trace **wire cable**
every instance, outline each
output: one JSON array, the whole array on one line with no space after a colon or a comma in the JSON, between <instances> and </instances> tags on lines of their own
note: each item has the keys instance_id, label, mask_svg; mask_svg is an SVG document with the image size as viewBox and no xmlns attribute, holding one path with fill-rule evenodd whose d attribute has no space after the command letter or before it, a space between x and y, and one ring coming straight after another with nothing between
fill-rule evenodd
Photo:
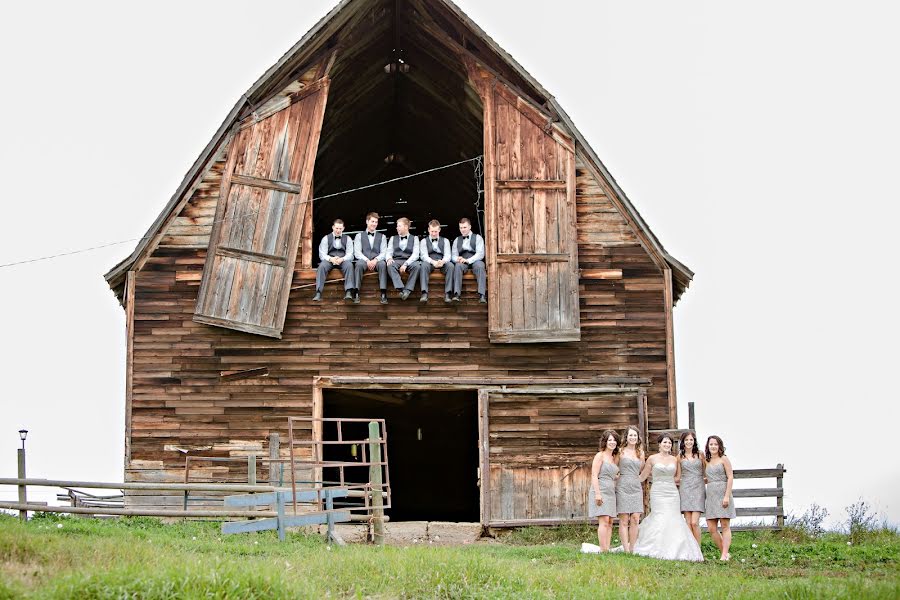
<instances>
[{"instance_id":1,"label":"wire cable","mask_svg":"<svg viewBox=\"0 0 900 600\"><path fill-rule=\"evenodd\" d=\"M329 194L313 198L309 200L298 202L290 202L285 204L285 208L291 204L310 203L325 199L356 192L439 171L475 161L480 166L483 155L475 157L395 178ZM150 239L158 234L123 240L56 254L0 264L0 269L27 264L50 260L123 244ZM225 218L211 222L210 225L227 221L249 218L258 215L262 209L248 213L244 213L239 216Z\"/></svg>"}]
</instances>

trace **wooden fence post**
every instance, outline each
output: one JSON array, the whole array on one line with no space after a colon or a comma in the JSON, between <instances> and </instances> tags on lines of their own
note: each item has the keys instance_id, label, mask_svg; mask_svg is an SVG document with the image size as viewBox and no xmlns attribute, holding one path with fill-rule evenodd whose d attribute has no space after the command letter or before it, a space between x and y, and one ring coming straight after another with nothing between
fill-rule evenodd
<instances>
[{"instance_id":1,"label":"wooden fence post","mask_svg":"<svg viewBox=\"0 0 900 600\"><path fill-rule=\"evenodd\" d=\"M25 449L21 448L17 450L18 466L18 479L26 479L26 470ZM21 484L18 487L18 501L23 504L27 503L27 489L25 485ZM22 521L27 521L27 510L19 510L19 516Z\"/></svg>"},{"instance_id":2,"label":"wooden fence post","mask_svg":"<svg viewBox=\"0 0 900 600\"><path fill-rule=\"evenodd\" d=\"M247 456L248 466L248 484L252 485L256 485L257 481L256 466L256 454L251 454Z\"/></svg>"},{"instance_id":3,"label":"wooden fence post","mask_svg":"<svg viewBox=\"0 0 900 600\"><path fill-rule=\"evenodd\" d=\"M369 476L372 495L373 540L376 545L384 545L384 519L382 485L381 451L380 444L381 434L378 422L372 421L369 425L369 449L370 471Z\"/></svg>"},{"instance_id":4,"label":"wooden fence post","mask_svg":"<svg viewBox=\"0 0 900 600\"><path fill-rule=\"evenodd\" d=\"M280 541L285 541L286 535L286 530L284 521L285 515L285 498L286 492L276 492L277 528L277 533Z\"/></svg>"},{"instance_id":5,"label":"wooden fence post","mask_svg":"<svg viewBox=\"0 0 900 600\"><path fill-rule=\"evenodd\" d=\"M278 433L270 433L269 438L269 485L276 486L280 484L276 467L279 463L277 461L280 455L280 439Z\"/></svg>"},{"instance_id":6,"label":"wooden fence post","mask_svg":"<svg viewBox=\"0 0 900 600\"><path fill-rule=\"evenodd\" d=\"M776 506L780 509L780 514L776 516L776 522L778 530L782 530L784 526L783 503L783 479L784 465L780 463L776 467L782 471L776 479L776 487L780 492L776 499Z\"/></svg>"}]
</instances>

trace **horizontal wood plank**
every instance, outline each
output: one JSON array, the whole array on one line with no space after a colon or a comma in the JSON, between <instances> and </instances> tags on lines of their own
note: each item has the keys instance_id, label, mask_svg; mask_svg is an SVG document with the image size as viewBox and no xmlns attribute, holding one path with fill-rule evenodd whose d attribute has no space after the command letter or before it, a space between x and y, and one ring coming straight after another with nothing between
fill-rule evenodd
<instances>
[{"instance_id":1,"label":"horizontal wood plank","mask_svg":"<svg viewBox=\"0 0 900 600\"><path fill-rule=\"evenodd\" d=\"M533 263L537 264L542 263L568 262L572 259L568 254L534 253L520 253L518 254L499 254L495 257L498 263Z\"/></svg>"},{"instance_id":2,"label":"horizontal wood plank","mask_svg":"<svg viewBox=\"0 0 900 600\"><path fill-rule=\"evenodd\" d=\"M496 180L495 185L496 189L501 190L527 190L532 189L565 191L567 184L565 180L527 180L521 179L519 180Z\"/></svg>"}]
</instances>

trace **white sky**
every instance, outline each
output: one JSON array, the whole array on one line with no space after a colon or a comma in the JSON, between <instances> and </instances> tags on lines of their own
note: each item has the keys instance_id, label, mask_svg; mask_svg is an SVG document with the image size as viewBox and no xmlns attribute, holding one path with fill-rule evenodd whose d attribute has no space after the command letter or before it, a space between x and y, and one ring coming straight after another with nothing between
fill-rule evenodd
<instances>
[{"instance_id":1,"label":"white sky","mask_svg":"<svg viewBox=\"0 0 900 600\"><path fill-rule=\"evenodd\" d=\"M815 500L842 520L844 507L861 497L900 523L900 463L888 459L895 445L898 392L891 382L900 337L893 237L900 213L895 176L900 156L900 83L898 79L900 4L890 2L780 1L741 2L460 0L458 4L558 98L667 249L698 274L675 311L680 424L687 426L687 400L696 402L699 434L720 433L737 467L787 466L785 506L798 513ZM332 6L332 0L235 2L222 1L131 3L96 1L20 3L6 7L0 29L0 111L4 116L0 161L3 206L0 264L142 236L240 95ZM124 403L124 315L101 276L135 247L133 243L51 261L0 270L0 308L5 319L0 350L0 476L14 476L18 428L27 427L30 476L122 481ZM0 497L11 500L16 492L7 486Z\"/></svg>"}]
</instances>

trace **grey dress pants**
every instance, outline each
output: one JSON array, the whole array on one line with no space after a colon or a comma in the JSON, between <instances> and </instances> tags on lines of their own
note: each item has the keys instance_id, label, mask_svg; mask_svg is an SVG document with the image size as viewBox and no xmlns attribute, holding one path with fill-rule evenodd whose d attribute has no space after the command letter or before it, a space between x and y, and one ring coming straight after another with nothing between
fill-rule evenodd
<instances>
[{"instance_id":1,"label":"grey dress pants","mask_svg":"<svg viewBox=\"0 0 900 600\"><path fill-rule=\"evenodd\" d=\"M363 277L366 272L367 274L367 260L357 260L355 264L355 284L356 289L362 289ZM387 287L387 281L386 264L383 260L376 262L376 272L378 273L379 289L384 291Z\"/></svg>"},{"instance_id":2,"label":"grey dress pants","mask_svg":"<svg viewBox=\"0 0 900 600\"><path fill-rule=\"evenodd\" d=\"M476 279L478 292L481 296L486 294L486 270L485 263L479 260L470 265L467 263L456 263L454 266L453 289L453 294L461 294L462 288L462 281L464 273L468 270L472 270Z\"/></svg>"},{"instance_id":3,"label":"grey dress pants","mask_svg":"<svg viewBox=\"0 0 900 600\"><path fill-rule=\"evenodd\" d=\"M328 261L322 261L317 268L316 279L316 291L321 292L326 281L329 272L333 269L340 268L343 274L344 280L344 289L348 290L356 288L355 281L355 274L353 260L346 259L339 266L335 265Z\"/></svg>"},{"instance_id":4,"label":"grey dress pants","mask_svg":"<svg viewBox=\"0 0 900 600\"><path fill-rule=\"evenodd\" d=\"M420 285L423 293L429 292L429 276L435 268L432 264L423 261L420 270ZM443 272L445 281L445 293L452 293L454 281L454 265L448 261L439 270Z\"/></svg>"}]
</instances>

